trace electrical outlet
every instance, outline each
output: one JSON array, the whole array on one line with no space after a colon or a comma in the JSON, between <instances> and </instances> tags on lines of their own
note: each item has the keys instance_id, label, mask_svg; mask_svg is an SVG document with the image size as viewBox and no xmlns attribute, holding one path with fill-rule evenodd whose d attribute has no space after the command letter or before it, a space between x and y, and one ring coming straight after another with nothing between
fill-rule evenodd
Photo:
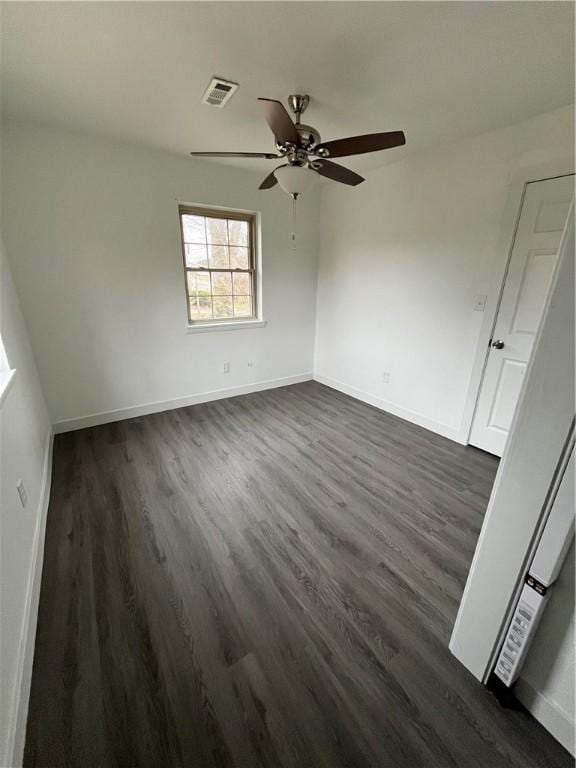
<instances>
[{"instance_id":1,"label":"electrical outlet","mask_svg":"<svg viewBox=\"0 0 576 768\"><path fill-rule=\"evenodd\" d=\"M390 372L386 371L384 371L382 375L382 383L385 384L389 384L391 379Z\"/></svg>"},{"instance_id":2,"label":"electrical outlet","mask_svg":"<svg viewBox=\"0 0 576 768\"><path fill-rule=\"evenodd\" d=\"M224 374L228 374L230 371L230 363L228 362L224 362L223 365L223 372Z\"/></svg>"},{"instance_id":3,"label":"electrical outlet","mask_svg":"<svg viewBox=\"0 0 576 768\"><path fill-rule=\"evenodd\" d=\"M19 480L17 484L17 489L20 500L21 505L24 509L27 503L27 493L22 480Z\"/></svg>"},{"instance_id":4,"label":"electrical outlet","mask_svg":"<svg viewBox=\"0 0 576 768\"><path fill-rule=\"evenodd\" d=\"M247 363L247 367L251 368L255 365L254 364L252 360L248 360Z\"/></svg>"}]
</instances>

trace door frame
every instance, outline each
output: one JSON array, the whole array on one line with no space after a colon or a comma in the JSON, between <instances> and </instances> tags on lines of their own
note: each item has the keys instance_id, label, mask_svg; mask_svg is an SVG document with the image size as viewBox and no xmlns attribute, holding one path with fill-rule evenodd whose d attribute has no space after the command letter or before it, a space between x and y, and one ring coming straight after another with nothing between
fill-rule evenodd
<instances>
[{"instance_id":1,"label":"door frame","mask_svg":"<svg viewBox=\"0 0 576 768\"><path fill-rule=\"evenodd\" d=\"M468 445L490 351L489 346L497 321L516 237L528 184L558 178L575 175L573 157L521 170L514 175L508 188L507 199L501 222L497 246L497 254L493 278L491 282L476 350L458 438L458 442Z\"/></svg>"}]
</instances>

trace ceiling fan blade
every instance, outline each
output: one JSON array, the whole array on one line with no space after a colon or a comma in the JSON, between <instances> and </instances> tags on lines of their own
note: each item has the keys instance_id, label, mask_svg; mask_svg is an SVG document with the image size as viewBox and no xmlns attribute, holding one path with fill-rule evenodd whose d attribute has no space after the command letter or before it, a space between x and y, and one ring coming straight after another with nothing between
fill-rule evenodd
<instances>
[{"instance_id":1,"label":"ceiling fan blade","mask_svg":"<svg viewBox=\"0 0 576 768\"><path fill-rule=\"evenodd\" d=\"M276 159L281 157L281 155L270 153L242 152L190 152L190 156L205 157L228 157L251 158L255 158Z\"/></svg>"},{"instance_id":2,"label":"ceiling fan blade","mask_svg":"<svg viewBox=\"0 0 576 768\"><path fill-rule=\"evenodd\" d=\"M275 168L264 180L259 187L260 190L264 190L269 189L275 186L278 182L278 181L275 175L276 171L280 168L285 166L281 165Z\"/></svg>"},{"instance_id":3,"label":"ceiling fan blade","mask_svg":"<svg viewBox=\"0 0 576 768\"><path fill-rule=\"evenodd\" d=\"M406 141L403 131L393 131L346 138L322 143L317 146L314 151L315 152L319 149L326 149L329 153L328 157L341 157L377 151L404 145Z\"/></svg>"},{"instance_id":4,"label":"ceiling fan blade","mask_svg":"<svg viewBox=\"0 0 576 768\"><path fill-rule=\"evenodd\" d=\"M277 184L277 180L275 176L275 171L272 171L262 182L259 187L260 190L264 190L269 189L273 187Z\"/></svg>"},{"instance_id":5,"label":"ceiling fan blade","mask_svg":"<svg viewBox=\"0 0 576 768\"><path fill-rule=\"evenodd\" d=\"M365 179L353 171L338 164L323 159L313 160L312 166L319 174L328 178L348 185L355 186L363 182Z\"/></svg>"},{"instance_id":6,"label":"ceiling fan blade","mask_svg":"<svg viewBox=\"0 0 576 768\"><path fill-rule=\"evenodd\" d=\"M264 110L264 116L269 126L277 139L281 142L288 142L299 145L299 135L293 122L284 106L280 101L263 98L258 99Z\"/></svg>"}]
</instances>

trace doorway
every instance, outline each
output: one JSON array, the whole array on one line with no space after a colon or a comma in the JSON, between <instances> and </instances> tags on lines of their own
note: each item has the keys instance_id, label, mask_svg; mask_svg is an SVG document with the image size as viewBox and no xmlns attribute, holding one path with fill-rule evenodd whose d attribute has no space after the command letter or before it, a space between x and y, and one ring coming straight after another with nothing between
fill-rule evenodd
<instances>
[{"instance_id":1,"label":"doorway","mask_svg":"<svg viewBox=\"0 0 576 768\"><path fill-rule=\"evenodd\" d=\"M515 236L486 361L468 443L498 456L502 456L537 333L557 263L558 252L574 192L574 174L527 183L522 201Z\"/></svg>"}]
</instances>

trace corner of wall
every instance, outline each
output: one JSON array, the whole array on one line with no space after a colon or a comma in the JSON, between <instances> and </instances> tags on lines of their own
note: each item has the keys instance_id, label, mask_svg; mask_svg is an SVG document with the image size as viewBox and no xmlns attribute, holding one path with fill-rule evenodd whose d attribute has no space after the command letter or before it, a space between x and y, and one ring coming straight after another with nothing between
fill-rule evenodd
<instances>
[{"instance_id":1,"label":"corner of wall","mask_svg":"<svg viewBox=\"0 0 576 768\"><path fill-rule=\"evenodd\" d=\"M30 568L25 600L24 619L22 623L16 674L16 684L13 690L11 710L3 765L18 766L22 764L25 738L37 624L47 515L51 486L53 446L53 432L50 428L46 437L40 497L37 508L36 521L32 551L32 564Z\"/></svg>"},{"instance_id":2,"label":"corner of wall","mask_svg":"<svg viewBox=\"0 0 576 768\"><path fill-rule=\"evenodd\" d=\"M575 729L569 715L561 710L557 705L546 696L535 690L525 679L521 678L516 682L515 693L519 700L528 710L564 748L575 756Z\"/></svg>"}]
</instances>

